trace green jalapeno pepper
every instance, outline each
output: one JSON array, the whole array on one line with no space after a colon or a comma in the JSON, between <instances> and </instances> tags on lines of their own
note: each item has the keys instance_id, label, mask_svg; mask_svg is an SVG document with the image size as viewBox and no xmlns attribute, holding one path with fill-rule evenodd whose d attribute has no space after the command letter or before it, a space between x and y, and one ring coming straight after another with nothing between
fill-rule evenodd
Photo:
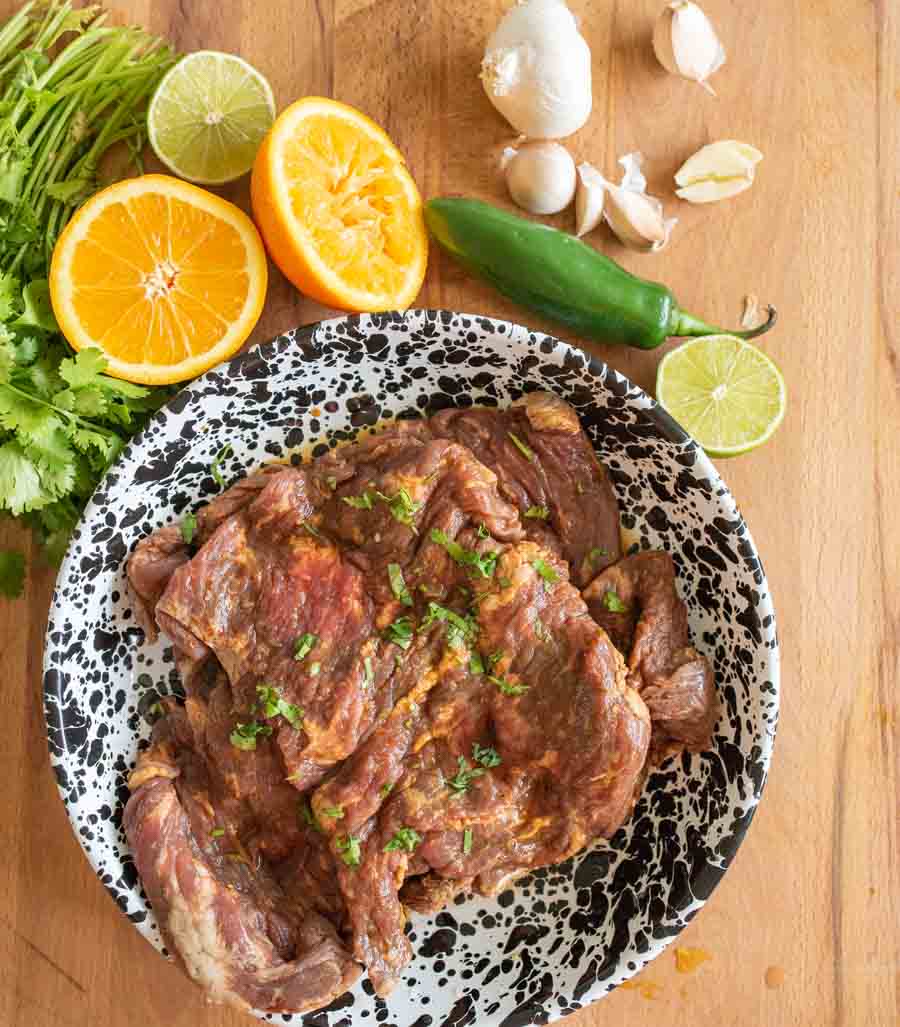
<instances>
[{"instance_id":1,"label":"green jalapeno pepper","mask_svg":"<svg viewBox=\"0 0 900 1027\"><path fill-rule=\"evenodd\" d=\"M583 337L645 349L655 349L669 337L710 335L725 332L681 310L668 287L633 276L607 257L568 233L521 218L481 201L457 198L434 198L425 205L425 222L436 241L462 264L512 300L567 326ZM776 310L770 305L766 322L753 330L726 332L746 340L768 331L776 322Z\"/></svg>"}]
</instances>

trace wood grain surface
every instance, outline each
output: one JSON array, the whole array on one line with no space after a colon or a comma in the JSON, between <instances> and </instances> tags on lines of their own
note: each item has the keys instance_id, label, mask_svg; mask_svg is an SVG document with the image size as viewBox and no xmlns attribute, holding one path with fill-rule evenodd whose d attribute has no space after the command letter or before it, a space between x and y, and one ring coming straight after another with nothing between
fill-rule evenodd
<instances>
[{"instance_id":1,"label":"wood grain surface","mask_svg":"<svg viewBox=\"0 0 900 1027\"><path fill-rule=\"evenodd\" d=\"M661 71L650 50L650 29L663 0L572 0L593 51L594 112L588 126L569 142L574 153L613 174L619 154L642 149L652 192L664 197L680 219L669 249L653 256L626 255L603 230L593 241L636 272L668 282L687 309L721 323L736 324L746 292L778 305L781 325L763 343L785 372L791 400L784 427L765 449L722 465L763 556L777 605L783 658L782 713L771 780L746 842L715 896L678 941L711 956L692 973L679 972L672 948L644 971L636 983L566 1021L567 1027L627 1022L632 1027L895 1027L900 1021L900 877L897 680L900 669L900 266L900 71L900 5L894 0L704 0L729 54L715 81L718 99ZM53 578L25 534L7 523L0 526L0 546L24 545L33 567L24 599L0 603L0 950L0 1024L12 1027L249 1026L239 1013L205 1006L198 990L153 952L117 910L91 871L68 825L48 764L41 701L42 636ZM495 156L512 135L484 98L476 74L484 42L504 3L488 0L126 0L118 13L169 37L179 49L213 48L238 52L267 74L281 106L304 94L328 94L360 107L385 126L406 155L424 196L456 192L503 200ZM748 140L765 154L752 191L718 205L691 208L674 200L671 174L691 152L718 137ZM539 323L434 254L420 303ZM324 314L275 274L255 342ZM644 387L651 389L660 355L596 346L592 350ZM247 183L226 191L246 207Z\"/></svg>"}]
</instances>

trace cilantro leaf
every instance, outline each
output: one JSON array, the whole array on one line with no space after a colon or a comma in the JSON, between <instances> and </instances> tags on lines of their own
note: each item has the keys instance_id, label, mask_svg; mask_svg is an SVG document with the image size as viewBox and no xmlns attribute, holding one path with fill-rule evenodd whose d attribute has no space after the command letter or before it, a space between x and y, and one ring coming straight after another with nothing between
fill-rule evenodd
<instances>
[{"instance_id":1,"label":"cilantro leaf","mask_svg":"<svg viewBox=\"0 0 900 1027\"><path fill-rule=\"evenodd\" d=\"M541 559L537 559L532 562L532 566L542 579L549 584L555 584L559 582L560 578L559 574L545 561Z\"/></svg>"},{"instance_id":2,"label":"cilantro leaf","mask_svg":"<svg viewBox=\"0 0 900 1027\"><path fill-rule=\"evenodd\" d=\"M486 768L491 768L499 766L502 760L494 747L484 747L476 742L473 745L473 758L475 762Z\"/></svg>"},{"instance_id":3,"label":"cilantro leaf","mask_svg":"<svg viewBox=\"0 0 900 1027\"><path fill-rule=\"evenodd\" d=\"M519 696L527 692L530 686L523 683L513 683L503 678L493 676L489 676L488 680L496 686L504 695L513 696Z\"/></svg>"},{"instance_id":4,"label":"cilantro leaf","mask_svg":"<svg viewBox=\"0 0 900 1027\"><path fill-rule=\"evenodd\" d=\"M224 477L220 469L221 464L227 457L233 453L233 448L229 442L218 451L210 466L210 472L220 488L225 488L226 482Z\"/></svg>"},{"instance_id":5,"label":"cilantro leaf","mask_svg":"<svg viewBox=\"0 0 900 1027\"><path fill-rule=\"evenodd\" d=\"M409 649L412 643L414 628L412 618L408 616L404 616L397 619L384 631L384 638L388 641L393 643L405 650Z\"/></svg>"},{"instance_id":6,"label":"cilantro leaf","mask_svg":"<svg viewBox=\"0 0 900 1027\"><path fill-rule=\"evenodd\" d=\"M299 662L305 658L319 642L319 635L307 632L297 638L294 643L294 652L293 656L294 660Z\"/></svg>"},{"instance_id":7,"label":"cilantro leaf","mask_svg":"<svg viewBox=\"0 0 900 1027\"><path fill-rule=\"evenodd\" d=\"M472 569L485 578L492 577L496 568L496 563L500 554L496 551L480 554L473 550L468 550L455 541L450 539L445 532L438 529L433 529L430 534L431 541L442 546L453 560L458 564Z\"/></svg>"},{"instance_id":8,"label":"cilantro leaf","mask_svg":"<svg viewBox=\"0 0 900 1027\"><path fill-rule=\"evenodd\" d=\"M25 566L25 557L21 552L10 550L0 550L0 596L11 599L20 597L24 590Z\"/></svg>"},{"instance_id":9,"label":"cilantro leaf","mask_svg":"<svg viewBox=\"0 0 900 1027\"><path fill-rule=\"evenodd\" d=\"M437 621L446 623L447 642L453 648L461 648L474 642L478 629L474 618L470 615L465 617L433 601L428 604L426 613L421 622L419 630L424 631Z\"/></svg>"},{"instance_id":10,"label":"cilantro leaf","mask_svg":"<svg viewBox=\"0 0 900 1027\"><path fill-rule=\"evenodd\" d=\"M183 518L181 522L181 533L183 541L189 545L192 543L197 529L197 517L193 512L189 512Z\"/></svg>"},{"instance_id":11,"label":"cilantro leaf","mask_svg":"<svg viewBox=\"0 0 900 1027\"><path fill-rule=\"evenodd\" d=\"M343 819L346 813L342 807L337 806L335 807L324 807L321 811L324 816L334 819Z\"/></svg>"},{"instance_id":12,"label":"cilantro leaf","mask_svg":"<svg viewBox=\"0 0 900 1027\"><path fill-rule=\"evenodd\" d=\"M473 840L472 828L466 828L463 833L463 852L466 856L471 853Z\"/></svg>"},{"instance_id":13,"label":"cilantro leaf","mask_svg":"<svg viewBox=\"0 0 900 1027\"><path fill-rule=\"evenodd\" d=\"M527 460L532 461L534 460L534 455L532 450L516 435L512 432L507 432L507 434L515 446Z\"/></svg>"},{"instance_id":14,"label":"cilantro leaf","mask_svg":"<svg viewBox=\"0 0 900 1027\"><path fill-rule=\"evenodd\" d=\"M458 772L453 778L449 778L446 782L448 787L458 795L464 794L468 789L473 780L481 776L486 772L485 769L480 767L472 768L464 756L458 756Z\"/></svg>"},{"instance_id":15,"label":"cilantro leaf","mask_svg":"<svg viewBox=\"0 0 900 1027\"><path fill-rule=\"evenodd\" d=\"M422 508L423 503L413 501L406 489L400 488L394 496L390 497L380 492L376 491L377 498L386 504L393 518L403 525L410 527L416 535L417 531L413 519L414 515Z\"/></svg>"},{"instance_id":16,"label":"cilantro leaf","mask_svg":"<svg viewBox=\"0 0 900 1027\"><path fill-rule=\"evenodd\" d=\"M625 604L614 590L607 590L604 595L602 601L603 606L609 611L615 613L624 613L628 612L629 607Z\"/></svg>"},{"instance_id":17,"label":"cilantro leaf","mask_svg":"<svg viewBox=\"0 0 900 1027\"><path fill-rule=\"evenodd\" d=\"M413 606L413 599L406 585L402 570L399 564L391 563L387 567L390 585L394 596L404 605L409 606Z\"/></svg>"},{"instance_id":18,"label":"cilantro leaf","mask_svg":"<svg viewBox=\"0 0 900 1027\"><path fill-rule=\"evenodd\" d=\"M22 291L22 299L24 306L24 312L12 323L18 327L35 327L48 332L58 332L59 328L51 305L49 284L46 279L35 279L28 283Z\"/></svg>"},{"instance_id":19,"label":"cilantro leaf","mask_svg":"<svg viewBox=\"0 0 900 1027\"><path fill-rule=\"evenodd\" d=\"M548 506L530 506L525 512L523 516L527 519L531 519L548 520L550 512Z\"/></svg>"},{"instance_id":20,"label":"cilantro leaf","mask_svg":"<svg viewBox=\"0 0 900 1027\"><path fill-rule=\"evenodd\" d=\"M359 839L352 835L345 835L337 840L336 846L342 860L347 866L352 867L360 866L361 858L361 848Z\"/></svg>"},{"instance_id":21,"label":"cilantro leaf","mask_svg":"<svg viewBox=\"0 0 900 1027\"><path fill-rule=\"evenodd\" d=\"M247 723L237 723L235 727L230 734L229 739L233 747L246 751L251 751L257 749L257 736L266 737L272 735L272 726L261 724L255 721Z\"/></svg>"},{"instance_id":22,"label":"cilantro leaf","mask_svg":"<svg viewBox=\"0 0 900 1027\"><path fill-rule=\"evenodd\" d=\"M422 840L421 836L413 829L405 826L398 829L395 833L392 838L384 848L384 852L398 851L413 852L417 846Z\"/></svg>"},{"instance_id":23,"label":"cilantro leaf","mask_svg":"<svg viewBox=\"0 0 900 1027\"><path fill-rule=\"evenodd\" d=\"M364 492L358 496L347 496L343 497L342 501L349 506L355 509L373 510L374 506L374 501L372 495L367 491Z\"/></svg>"},{"instance_id":24,"label":"cilantro leaf","mask_svg":"<svg viewBox=\"0 0 900 1027\"><path fill-rule=\"evenodd\" d=\"M0 509L8 509L15 517L25 512L36 510L50 502L53 497L48 495L42 484L39 471L33 460L29 458L19 442L13 440L0 445Z\"/></svg>"}]
</instances>

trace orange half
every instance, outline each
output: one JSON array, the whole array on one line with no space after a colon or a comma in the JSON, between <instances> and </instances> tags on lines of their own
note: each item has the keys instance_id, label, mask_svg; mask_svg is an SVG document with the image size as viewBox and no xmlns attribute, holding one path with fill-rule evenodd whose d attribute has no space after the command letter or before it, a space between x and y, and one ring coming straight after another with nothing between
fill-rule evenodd
<instances>
[{"instance_id":1,"label":"orange half","mask_svg":"<svg viewBox=\"0 0 900 1027\"><path fill-rule=\"evenodd\" d=\"M425 275L428 245L421 198L402 155L382 129L358 110L330 99L309 96L294 103L279 116L257 154L252 176L251 193L254 216L273 260L296 287L321 303L352 311L376 311L407 308L416 298Z\"/></svg>"},{"instance_id":2,"label":"orange half","mask_svg":"<svg viewBox=\"0 0 900 1027\"><path fill-rule=\"evenodd\" d=\"M108 358L108 374L134 382L160 384L190 379L234 354L245 342L260 316L266 295L267 269L264 247L252 221L241 210L216 195L167 175L147 175L114 184L91 198L74 216L56 243L51 264L50 285L53 308L62 332L74 348L99 347Z\"/></svg>"}]
</instances>

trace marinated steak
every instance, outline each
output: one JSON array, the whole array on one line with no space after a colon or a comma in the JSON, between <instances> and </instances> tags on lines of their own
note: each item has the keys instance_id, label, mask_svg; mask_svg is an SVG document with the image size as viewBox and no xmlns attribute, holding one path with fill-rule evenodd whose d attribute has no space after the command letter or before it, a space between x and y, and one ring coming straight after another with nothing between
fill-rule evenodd
<instances>
[{"instance_id":1,"label":"marinated steak","mask_svg":"<svg viewBox=\"0 0 900 1027\"><path fill-rule=\"evenodd\" d=\"M535 392L506 410L447 410L426 421L400 424L300 467L271 465L235 485L199 512L190 545L177 525L164 527L137 547L127 571L148 634L160 627L173 642L187 691L183 706L170 700L131 778L125 825L138 869L172 951L212 998L271 1011L305 1011L326 1005L352 983L363 963L378 994L390 992L411 955L404 928L408 909L434 911L464 890L491 896L531 869L565 860L595 838L609 837L631 812L650 755L708 744L715 709L710 668L688 643L686 612L675 592L673 563L664 553L621 558L616 497L571 408L555 397Z\"/></svg>"},{"instance_id":2,"label":"marinated steak","mask_svg":"<svg viewBox=\"0 0 900 1027\"><path fill-rule=\"evenodd\" d=\"M683 748L698 752L709 747L718 712L713 673L708 661L689 644L687 610L676 591L674 562L668 553L647 551L627 557L598 576L583 593L593 617L606 631L628 661L630 683L641 695L650 711L653 724L652 758L655 763Z\"/></svg>"}]
</instances>

